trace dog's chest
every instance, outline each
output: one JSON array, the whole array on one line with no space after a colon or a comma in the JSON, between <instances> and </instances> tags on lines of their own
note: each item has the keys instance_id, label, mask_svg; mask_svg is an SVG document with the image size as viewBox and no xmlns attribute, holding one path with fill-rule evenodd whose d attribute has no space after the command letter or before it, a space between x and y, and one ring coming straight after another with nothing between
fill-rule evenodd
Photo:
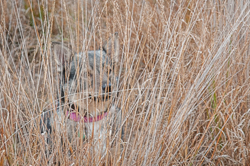
<instances>
[{"instance_id":1,"label":"dog's chest","mask_svg":"<svg viewBox=\"0 0 250 166\"><path fill-rule=\"evenodd\" d=\"M95 122L85 123L84 126L85 124L85 129L86 135L89 139L90 138L93 136L95 138L101 138L105 137L106 132L106 128L107 128L105 121L106 122L107 117L106 117L101 120Z\"/></svg>"}]
</instances>

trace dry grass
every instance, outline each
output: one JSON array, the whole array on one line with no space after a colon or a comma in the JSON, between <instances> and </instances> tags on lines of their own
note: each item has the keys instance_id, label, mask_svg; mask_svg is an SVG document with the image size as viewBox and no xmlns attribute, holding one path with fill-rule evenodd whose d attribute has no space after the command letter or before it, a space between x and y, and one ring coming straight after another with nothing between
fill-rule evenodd
<instances>
[{"instance_id":1,"label":"dry grass","mask_svg":"<svg viewBox=\"0 0 250 166\"><path fill-rule=\"evenodd\" d=\"M115 150L102 158L93 158L89 150L94 145L88 144L80 144L71 157L61 150L59 139L54 142L54 154L61 165L97 165L101 164L116 165L249 165L250 161L250 100L249 83L250 69L249 42L250 4L248 0L236 0L200 1L192 0L186 1L178 0L168 1L158 0L132 1L127 0L85 1L79 0L75 1L29 0L17 1L0 0L0 129L0 165L46 165L48 160L45 156L44 141L37 127L39 123L38 116L43 110L53 110L53 106L57 99L58 85L55 75L54 62L50 52L50 41L61 41L68 42L76 51L97 49L102 41L108 38L113 32L119 32L121 47L120 61L115 68L122 81L119 87L119 96L116 100L116 104L122 109L124 128L126 133L122 155L114 155L120 151ZM70 147L65 144L67 151Z\"/></svg>"}]
</instances>

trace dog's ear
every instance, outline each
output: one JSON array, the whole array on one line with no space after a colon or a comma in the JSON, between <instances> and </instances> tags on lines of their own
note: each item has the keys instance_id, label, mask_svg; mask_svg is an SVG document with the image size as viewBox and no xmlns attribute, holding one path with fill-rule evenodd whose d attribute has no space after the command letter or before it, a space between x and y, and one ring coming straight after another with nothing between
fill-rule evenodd
<instances>
[{"instance_id":1,"label":"dog's ear","mask_svg":"<svg viewBox=\"0 0 250 166\"><path fill-rule=\"evenodd\" d=\"M117 31L109 40L104 43L103 47L103 51L105 51L108 56L114 58L114 61L117 62L118 62L119 52L119 46L120 48L119 44L118 33Z\"/></svg>"},{"instance_id":2,"label":"dog's ear","mask_svg":"<svg viewBox=\"0 0 250 166\"><path fill-rule=\"evenodd\" d=\"M58 72L62 72L64 68L68 65L69 65L71 57L72 57L73 53L71 49L65 46L62 43L54 42L52 44L52 52L54 55L57 66L57 68Z\"/></svg>"}]
</instances>

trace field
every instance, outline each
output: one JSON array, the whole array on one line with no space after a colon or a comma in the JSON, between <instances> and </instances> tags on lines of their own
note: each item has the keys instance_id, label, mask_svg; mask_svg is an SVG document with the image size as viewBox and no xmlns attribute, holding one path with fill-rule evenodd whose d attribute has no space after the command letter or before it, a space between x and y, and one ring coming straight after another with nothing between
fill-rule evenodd
<instances>
[{"instance_id":1,"label":"field","mask_svg":"<svg viewBox=\"0 0 250 166\"><path fill-rule=\"evenodd\" d=\"M46 165L53 155L53 164L70 165L250 165L250 51L250 0L218 0L214 1L196 0L83 0L0 0L0 165ZM87 143L82 143L81 138L76 138L75 142L62 145L61 139L68 140L63 129L53 144L53 153L50 157L46 156L45 141L39 130L39 115L44 111L54 112L60 88L54 58L51 52L51 42L55 41L67 43L77 53L89 50L95 50L116 31L119 35L120 47L119 61L115 66L115 73L120 78L119 93L113 104L121 108L123 115L122 121L125 133L124 141L119 140L114 146L108 145L106 156L93 157L91 150L94 146L90 139ZM123 145L122 151L119 144ZM72 154L68 155L70 149Z\"/></svg>"}]
</instances>

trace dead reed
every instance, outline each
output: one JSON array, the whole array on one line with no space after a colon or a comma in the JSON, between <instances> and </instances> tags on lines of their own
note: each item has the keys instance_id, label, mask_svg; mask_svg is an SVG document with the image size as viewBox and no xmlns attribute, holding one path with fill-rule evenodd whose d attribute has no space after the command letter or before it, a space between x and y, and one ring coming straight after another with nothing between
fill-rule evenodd
<instances>
[{"instance_id":1,"label":"dead reed","mask_svg":"<svg viewBox=\"0 0 250 166\"><path fill-rule=\"evenodd\" d=\"M119 32L121 47L119 62L116 66L116 74L120 77L119 96L114 102L122 109L125 134L122 153L117 143L115 148L108 147L107 154L98 158L93 158L89 151L94 145L90 144L81 144L80 140L76 141L77 145L71 156L67 155L70 145L65 144L66 152L62 150L60 139L65 133L57 134L58 139L53 142L53 153L62 165L161 165L249 165L250 161L250 97L249 86L250 67L249 44L250 2L246 0L220 0L216 1L176 0L168 1L156 0L107 0L103 1L97 0L58 1L46 0L0 0L0 130L0 165L44 165L48 164L44 146L45 142L38 129L39 122L38 117L43 110L54 111L59 85L53 57L50 52L50 42L55 41L69 43L76 52L81 52L85 50L96 50L105 39L115 32Z\"/></svg>"}]
</instances>

